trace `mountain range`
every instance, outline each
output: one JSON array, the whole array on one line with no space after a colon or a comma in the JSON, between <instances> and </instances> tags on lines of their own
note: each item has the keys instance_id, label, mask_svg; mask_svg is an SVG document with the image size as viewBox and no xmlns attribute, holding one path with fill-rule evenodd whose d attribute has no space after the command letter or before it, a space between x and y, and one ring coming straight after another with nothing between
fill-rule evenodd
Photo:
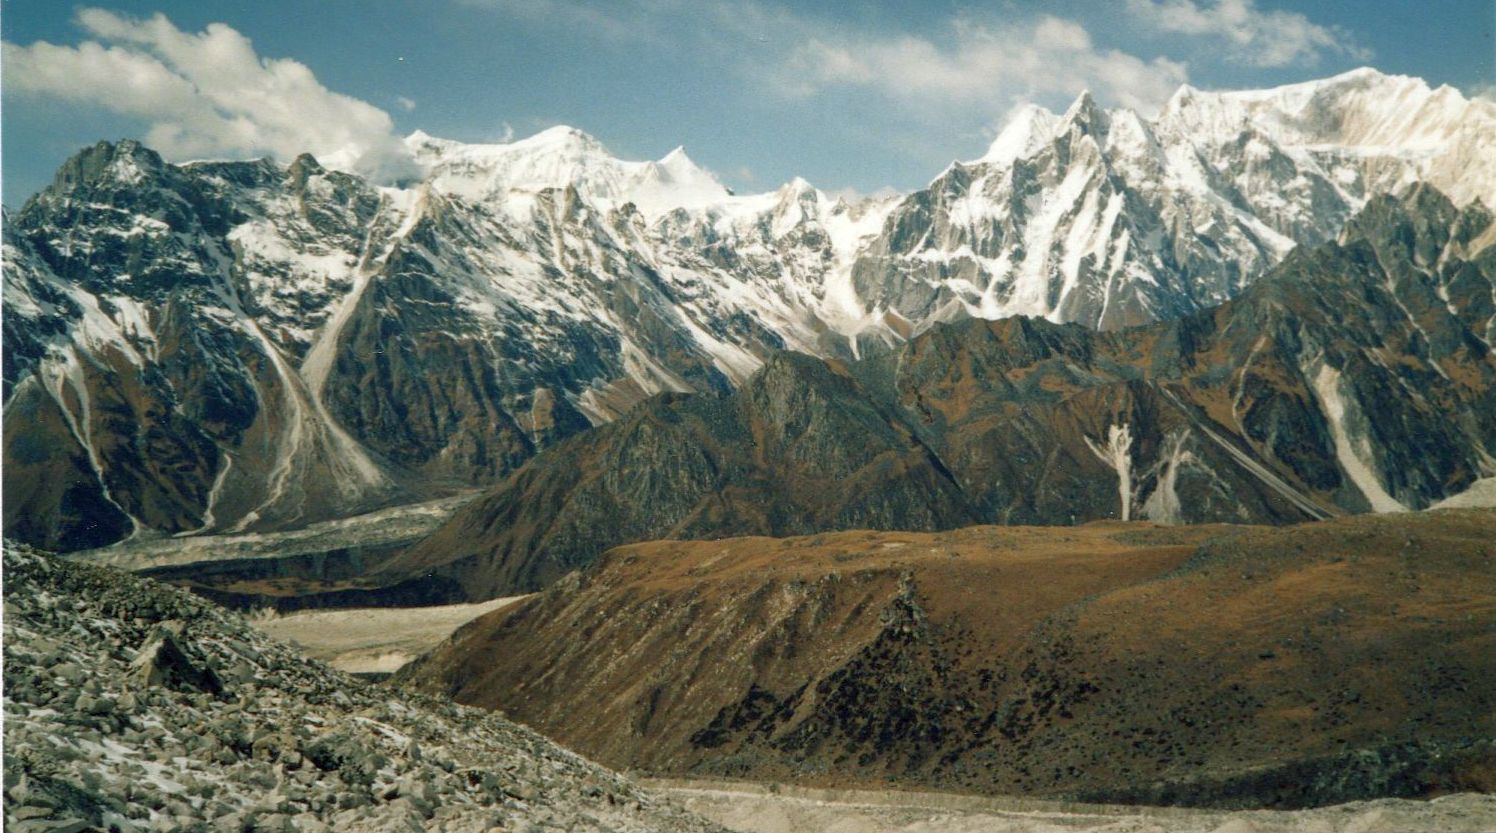
<instances>
[{"instance_id":1,"label":"mountain range","mask_svg":"<svg viewBox=\"0 0 1496 833\"><path fill-rule=\"evenodd\" d=\"M941 530L978 523L1065 524L1112 518L1178 523L1287 523L1369 511L1396 512L1426 508L1496 473L1496 357L1490 346L1496 314L1496 219L1477 202L1461 209L1427 185L1402 197L1377 196L1349 223L1338 241L1296 251L1231 302L1181 318L1109 332L1025 317L937 325L882 356L847 363L781 352L731 395L677 394L649 399L616 421L549 448L384 567L383 583L424 577L454 580L475 600L543 586L619 544L666 538L699 539L733 535L800 535L844 529Z\"/></svg>"},{"instance_id":2,"label":"mountain range","mask_svg":"<svg viewBox=\"0 0 1496 833\"><path fill-rule=\"evenodd\" d=\"M1053 486L1031 439L1056 417L1045 383L1077 393L1063 427L1070 447L1123 442L1124 423L1162 479L1190 481L1190 459L1224 482L1208 501L1137 507L1154 517L1280 519L1427 504L1490 472L1490 322L1489 213L1496 191L1496 104L1365 69L1326 80L1257 92L1212 93L1182 88L1155 117L1101 108L1086 94L1061 115L1031 107L1016 112L983 158L950 167L914 194L847 203L798 180L765 195L735 196L678 149L657 162L622 162L586 134L563 126L508 145L466 145L415 133L405 141L423 176L388 186L322 167L316 160L170 163L136 142L101 143L69 159L50 186L4 220L5 535L66 551L132 538L280 529L505 481L535 483L535 455L595 426L639 424L633 408L655 394L696 394L652 400L645 411L757 399L762 414L811 416L848 396L865 401L834 418L869 436L840 438L836 465L786 442L787 459L744 462L766 484L789 464L852 476L867 489L764 513L763 528L788 531L823 522L939 527L990 519L1066 522L1131 504L1098 473L1099 457L1072 450ZM1277 266L1282 286L1344 268L1372 280L1334 285L1343 298L1281 288L1238 308L1236 326L1214 311ZM964 354L1024 373L1023 396L960 387L950 362ZM1305 336L1298 316L1316 310L1392 330ZM752 413L717 405L700 430L724 441L758 425ZM744 529L745 496L704 515ZM1162 385L1120 353L1174 363ZM562 566L609 543L602 537L553 557ZM903 476L927 497L875 494ZM1183 339L1174 351L1151 349L1137 339ZM964 319L1011 319L1003 325L938 326ZM998 420L1028 420L1022 431L994 431ZM951 374L950 387L929 388L933 373Z\"/></svg>"}]
</instances>

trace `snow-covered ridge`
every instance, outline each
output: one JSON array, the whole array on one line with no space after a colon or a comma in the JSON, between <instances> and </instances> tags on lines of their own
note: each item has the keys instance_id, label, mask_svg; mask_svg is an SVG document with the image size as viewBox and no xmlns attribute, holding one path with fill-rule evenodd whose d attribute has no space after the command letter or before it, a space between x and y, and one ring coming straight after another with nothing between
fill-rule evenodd
<instances>
[{"instance_id":1,"label":"snow-covered ridge","mask_svg":"<svg viewBox=\"0 0 1496 833\"><path fill-rule=\"evenodd\" d=\"M1376 167L1397 167L1396 175L1376 184L1376 190L1395 191L1421 181L1437 186L1460 205L1479 198L1490 206L1496 198L1496 104L1488 99L1468 98L1449 85L1432 88L1420 78L1385 74L1365 67L1329 78L1258 91L1204 92L1185 86L1169 101L1157 122L1174 130L1191 132L1206 142L1224 143L1249 130L1259 133L1301 160L1315 160L1328 167L1352 163L1369 172ZM1348 175L1336 171L1336 179L1345 180Z\"/></svg>"},{"instance_id":2,"label":"snow-covered ridge","mask_svg":"<svg viewBox=\"0 0 1496 833\"><path fill-rule=\"evenodd\" d=\"M434 138L418 130L405 139L407 147L428 172L427 181L435 190L474 201L504 204L514 192L534 192L544 189L574 187L601 208L615 208L629 201L650 218L678 208L695 208L723 200L730 192L712 174L694 163L679 146L658 161L629 162L613 157L599 141L574 127L558 126L507 144L467 144Z\"/></svg>"},{"instance_id":3,"label":"snow-covered ridge","mask_svg":"<svg viewBox=\"0 0 1496 833\"><path fill-rule=\"evenodd\" d=\"M1126 109L1104 109L1084 91L1062 114L1029 104L1014 109L984 155L952 165L894 209L883 232L859 256L852 270L864 320L904 319L915 331L947 318L1026 315L1108 329L1186 314L1227 300L1295 247L1329 241L1352 215L1377 193L1403 193L1419 183L1433 184L1461 206L1477 200L1496 204L1496 104L1410 78L1363 69L1322 80L1259 91L1209 92L1183 86L1155 118Z\"/></svg>"}]
</instances>

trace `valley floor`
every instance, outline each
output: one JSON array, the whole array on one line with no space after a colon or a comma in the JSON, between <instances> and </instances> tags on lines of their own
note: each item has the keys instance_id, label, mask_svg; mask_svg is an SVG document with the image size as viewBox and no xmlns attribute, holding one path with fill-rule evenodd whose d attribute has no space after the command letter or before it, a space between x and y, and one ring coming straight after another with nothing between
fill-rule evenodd
<instances>
[{"instance_id":1,"label":"valley floor","mask_svg":"<svg viewBox=\"0 0 1496 833\"><path fill-rule=\"evenodd\" d=\"M234 560L283 558L367 546L385 546L422 537L441 525L459 508L476 497L472 491L422 503L391 507L359 515L322 522L287 531L156 538L124 542L106 547L66 554L66 558L80 562L137 571Z\"/></svg>"},{"instance_id":2,"label":"valley floor","mask_svg":"<svg viewBox=\"0 0 1496 833\"><path fill-rule=\"evenodd\" d=\"M699 815L740 833L967 833L1227 833L1487 833L1496 828L1496 796L1466 793L1424 801L1386 799L1295 811L1223 811L1083 804L901 791L821 790L746 782L660 781L648 784Z\"/></svg>"},{"instance_id":3,"label":"valley floor","mask_svg":"<svg viewBox=\"0 0 1496 833\"><path fill-rule=\"evenodd\" d=\"M253 624L268 636L297 646L307 656L327 663L338 670L350 673L390 673L439 644L460 627L478 617L527 597L516 595L480 603L408 608L366 608L300 612L254 620Z\"/></svg>"}]
</instances>

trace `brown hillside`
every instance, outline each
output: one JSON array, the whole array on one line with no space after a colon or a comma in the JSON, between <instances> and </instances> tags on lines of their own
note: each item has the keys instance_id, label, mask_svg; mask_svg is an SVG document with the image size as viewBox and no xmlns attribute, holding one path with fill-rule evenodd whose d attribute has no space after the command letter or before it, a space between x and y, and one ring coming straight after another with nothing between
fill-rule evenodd
<instances>
[{"instance_id":1,"label":"brown hillside","mask_svg":"<svg viewBox=\"0 0 1496 833\"><path fill-rule=\"evenodd\" d=\"M609 764L675 774L709 774L833 784L895 780L903 784L989 792L1220 805L1304 805L1386 794L1421 795L1457 788L1496 789L1496 512L1466 511L1350 518L1285 528L1211 526L1169 529L1104 522L1070 529L978 527L936 534L855 531L798 538L652 543L622 547L530 601L477 620L400 677L408 684L449 693L461 702L499 709Z\"/></svg>"}]
</instances>

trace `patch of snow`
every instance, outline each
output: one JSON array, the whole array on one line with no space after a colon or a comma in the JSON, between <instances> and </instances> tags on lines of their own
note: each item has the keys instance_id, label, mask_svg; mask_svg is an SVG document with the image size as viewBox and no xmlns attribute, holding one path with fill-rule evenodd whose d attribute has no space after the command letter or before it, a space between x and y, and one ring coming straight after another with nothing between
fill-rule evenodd
<instances>
[{"instance_id":1,"label":"patch of snow","mask_svg":"<svg viewBox=\"0 0 1496 833\"><path fill-rule=\"evenodd\" d=\"M1352 404L1342 395L1339 370L1322 363L1310 382L1319 400L1331 432L1337 460L1345 473L1366 498L1375 512L1406 512L1408 508L1388 493L1377 475L1368 437L1351 425Z\"/></svg>"},{"instance_id":2,"label":"patch of snow","mask_svg":"<svg viewBox=\"0 0 1496 833\"><path fill-rule=\"evenodd\" d=\"M1427 509L1482 508L1496 508L1496 477L1486 477L1474 481L1466 490L1446 498L1432 505Z\"/></svg>"},{"instance_id":3,"label":"patch of snow","mask_svg":"<svg viewBox=\"0 0 1496 833\"><path fill-rule=\"evenodd\" d=\"M1131 519L1132 490L1131 473L1131 448L1133 440L1128 423L1109 425L1105 446L1088 437L1084 438L1087 445L1096 457L1116 472L1118 479L1118 487L1120 506L1120 519L1125 522Z\"/></svg>"},{"instance_id":4,"label":"patch of snow","mask_svg":"<svg viewBox=\"0 0 1496 833\"><path fill-rule=\"evenodd\" d=\"M1160 524L1175 525L1185 522L1176 486L1182 466L1195 461L1195 457L1188 449L1188 442L1191 435L1188 429L1167 433L1160 451L1160 458L1155 467L1157 482L1155 489L1141 509L1142 516Z\"/></svg>"}]
</instances>

